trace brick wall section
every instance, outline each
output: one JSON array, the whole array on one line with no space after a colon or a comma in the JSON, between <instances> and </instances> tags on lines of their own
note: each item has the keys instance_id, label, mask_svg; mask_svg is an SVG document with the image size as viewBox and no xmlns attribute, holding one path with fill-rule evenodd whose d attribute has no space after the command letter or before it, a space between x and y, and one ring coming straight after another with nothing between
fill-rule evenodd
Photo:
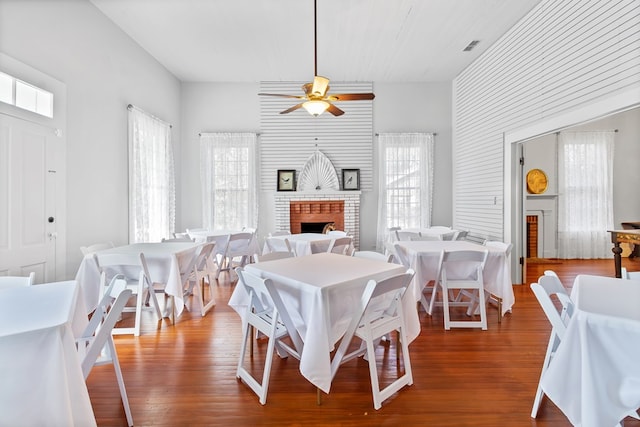
<instances>
[{"instance_id":1,"label":"brick wall section","mask_svg":"<svg viewBox=\"0 0 640 427\"><path fill-rule=\"evenodd\" d=\"M275 216L276 230L289 230L293 233L297 232L291 227L291 215L290 202L308 202L315 201L320 202L319 205L326 206L337 205L342 204L343 214L343 230L353 237L354 248L359 249L360 191L337 191L335 192L324 192L320 193L310 192L277 192L274 197L275 199ZM303 222L319 222L324 220L311 219ZM292 218L297 222L300 218ZM336 229L340 229L337 225L336 223ZM336 221L332 219L330 221Z\"/></svg>"}]
</instances>

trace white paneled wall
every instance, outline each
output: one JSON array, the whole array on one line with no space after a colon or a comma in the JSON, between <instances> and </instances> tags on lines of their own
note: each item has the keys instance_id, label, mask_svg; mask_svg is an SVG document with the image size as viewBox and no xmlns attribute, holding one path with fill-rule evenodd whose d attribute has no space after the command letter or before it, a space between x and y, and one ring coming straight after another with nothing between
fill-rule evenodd
<instances>
[{"instance_id":1,"label":"white paneled wall","mask_svg":"<svg viewBox=\"0 0 640 427\"><path fill-rule=\"evenodd\" d=\"M341 181L341 169L360 169L361 173L360 189L365 190L372 190L373 169L373 142L372 101L358 101L336 102L335 105L345 111L344 115L336 117L327 112L317 117L310 116L303 108L283 116L280 112L302 101L301 99L261 96L260 101L260 116L261 136L260 140L261 180L262 190L276 190L276 174L278 169L294 169L300 172L308 158L317 148L331 160ZM303 95L302 82L261 82L260 91L266 93ZM329 93L367 93L373 91L371 83L331 83Z\"/></svg>"},{"instance_id":2,"label":"white paneled wall","mask_svg":"<svg viewBox=\"0 0 640 427\"><path fill-rule=\"evenodd\" d=\"M640 0L603 1L599 0L544 0L507 33L482 56L456 78L453 84L454 227L499 239L503 237L504 219L503 203L512 203L505 199L503 182L504 150L503 134L621 92L640 87Z\"/></svg>"}]
</instances>

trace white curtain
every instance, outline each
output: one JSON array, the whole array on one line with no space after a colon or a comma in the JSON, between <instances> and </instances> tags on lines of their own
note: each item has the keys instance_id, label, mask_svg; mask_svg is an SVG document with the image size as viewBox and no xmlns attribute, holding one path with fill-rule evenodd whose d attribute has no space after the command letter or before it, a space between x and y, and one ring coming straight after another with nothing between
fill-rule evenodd
<instances>
[{"instance_id":1,"label":"white curtain","mask_svg":"<svg viewBox=\"0 0 640 427\"><path fill-rule=\"evenodd\" d=\"M419 227L429 227L431 222L433 187L434 151L434 135L429 133L380 133L378 139L378 210L377 249L382 250L387 237L387 231L389 227L398 226L402 228Z\"/></svg>"},{"instance_id":2,"label":"white curtain","mask_svg":"<svg viewBox=\"0 0 640 427\"><path fill-rule=\"evenodd\" d=\"M173 151L171 141L171 125L131 105L128 112L129 170L129 237L130 243L141 242L154 242L171 236L174 231L175 221L175 189Z\"/></svg>"},{"instance_id":3,"label":"white curtain","mask_svg":"<svg viewBox=\"0 0 640 427\"><path fill-rule=\"evenodd\" d=\"M560 132L558 144L559 174L558 178L559 190L558 244L559 257L565 259L612 258L610 235L607 231L613 229L613 169L614 131L593 131L591 132Z\"/></svg>"},{"instance_id":4,"label":"white curtain","mask_svg":"<svg viewBox=\"0 0 640 427\"><path fill-rule=\"evenodd\" d=\"M203 133L200 137L200 174L201 178L203 227L211 229L240 229L244 227L257 228L258 218L257 175L257 135L253 133Z\"/></svg>"}]
</instances>

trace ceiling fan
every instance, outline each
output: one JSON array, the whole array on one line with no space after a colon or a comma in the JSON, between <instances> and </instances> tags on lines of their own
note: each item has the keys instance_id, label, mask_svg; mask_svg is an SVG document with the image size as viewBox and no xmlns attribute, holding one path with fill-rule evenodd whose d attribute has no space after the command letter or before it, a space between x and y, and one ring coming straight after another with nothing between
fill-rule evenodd
<instances>
[{"instance_id":1,"label":"ceiling fan","mask_svg":"<svg viewBox=\"0 0 640 427\"><path fill-rule=\"evenodd\" d=\"M286 114L303 107L308 112L316 117L326 111L335 116L343 115L344 111L337 107L331 102L339 101L372 100L376 96L372 93L328 94L329 86L329 79L318 75L317 70L317 0L314 0L314 78L313 82L305 83L302 87L304 94L299 96L294 95L263 93L259 93L260 96L273 96L305 100L279 113Z\"/></svg>"}]
</instances>

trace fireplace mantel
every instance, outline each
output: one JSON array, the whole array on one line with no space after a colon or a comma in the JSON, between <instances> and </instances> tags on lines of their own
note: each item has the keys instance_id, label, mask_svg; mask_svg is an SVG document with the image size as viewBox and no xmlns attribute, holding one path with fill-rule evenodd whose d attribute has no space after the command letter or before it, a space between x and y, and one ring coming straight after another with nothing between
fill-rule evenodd
<instances>
[{"instance_id":1,"label":"fireplace mantel","mask_svg":"<svg viewBox=\"0 0 640 427\"><path fill-rule=\"evenodd\" d=\"M354 247L359 248L359 212L361 191L309 191L277 192L274 194L275 204L275 216L276 230L291 230L290 202L295 201L330 201L335 200L344 202L344 231L353 237Z\"/></svg>"}]
</instances>

